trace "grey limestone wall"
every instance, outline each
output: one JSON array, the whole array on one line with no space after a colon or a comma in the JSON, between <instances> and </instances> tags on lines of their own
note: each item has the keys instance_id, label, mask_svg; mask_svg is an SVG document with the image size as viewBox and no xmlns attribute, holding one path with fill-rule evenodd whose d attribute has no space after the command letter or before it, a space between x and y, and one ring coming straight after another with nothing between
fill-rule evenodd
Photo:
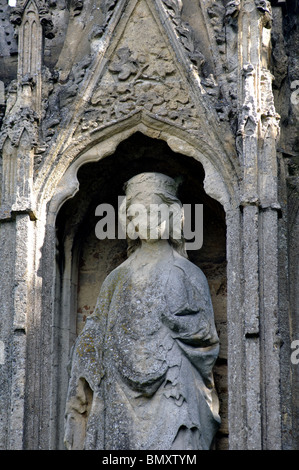
<instances>
[{"instance_id":1,"label":"grey limestone wall","mask_svg":"<svg viewBox=\"0 0 299 470\"><path fill-rule=\"evenodd\" d=\"M6 0L0 0L0 171L1 193L0 220L1 309L0 318L0 449L53 449L62 447L64 404L68 382L68 364L72 345L87 316L93 311L96 293L106 274L125 258L125 246L99 243L94 236L94 208L101 201L115 202L124 182L138 172L158 170L175 177L178 172L185 177L182 196L187 201L201 201L207 209L203 219L207 222L203 249L190 254L190 259L206 273L212 297L221 349L215 372L221 408L222 424L215 448L248 449L298 449L298 366L290 361L292 341L299 340L298 305L298 230L299 127L298 0L173 0L74 0L70 1L18 0L16 7L9 7Z\"/></svg>"}]
</instances>

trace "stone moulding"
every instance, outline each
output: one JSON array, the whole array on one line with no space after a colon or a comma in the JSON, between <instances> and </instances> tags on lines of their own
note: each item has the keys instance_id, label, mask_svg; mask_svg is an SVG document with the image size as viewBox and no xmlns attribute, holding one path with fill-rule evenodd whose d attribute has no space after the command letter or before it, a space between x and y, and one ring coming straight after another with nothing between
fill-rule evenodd
<instances>
[{"instance_id":1,"label":"stone moulding","mask_svg":"<svg viewBox=\"0 0 299 470\"><path fill-rule=\"evenodd\" d=\"M207 193L222 204L227 212L234 207L238 207L238 200L237 177L235 180L235 186L232 186L232 181L229 175L230 171L219 165L219 160L211 155L211 149L200 147L196 141L192 141L185 132L174 132L172 126L159 122L140 112L135 115L105 129L105 132L95 133L93 142L87 146L83 145L80 151L75 148L77 154L76 158L71 158L72 164L62 172L57 180L57 185L52 193L52 196L44 194L40 201L50 199L49 213L54 217L53 222L60 208L66 200L74 196L79 189L79 183L77 177L77 173L80 167L87 163L98 161L114 153L119 143L131 136L136 132L141 132L152 138L165 140L169 146L174 152L178 152L196 159L201 162L205 170L205 175L204 186ZM51 183L53 189L53 180Z\"/></svg>"}]
</instances>

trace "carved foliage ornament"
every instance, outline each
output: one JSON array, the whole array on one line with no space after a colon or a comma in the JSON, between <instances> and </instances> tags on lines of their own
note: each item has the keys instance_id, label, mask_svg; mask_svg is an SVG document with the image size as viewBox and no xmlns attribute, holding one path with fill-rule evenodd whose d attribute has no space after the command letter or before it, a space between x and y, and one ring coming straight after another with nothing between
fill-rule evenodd
<instances>
[{"instance_id":1,"label":"carved foliage ornament","mask_svg":"<svg viewBox=\"0 0 299 470\"><path fill-rule=\"evenodd\" d=\"M272 25L272 21L273 19L272 14L272 10L270 2L267 0L255 0L255 3L258 10L263 16L263 26L268 29L270 29Z\"/></svg>"},{"instance_id":2,"label":"carved foliage ornament","mask_svg":"<svg viewBox=\"0 0 299 470\"><path fill-rule=\"evenodd\" d=\"M199 72L206 61L202 53L197 49L195 45L194 34L191 27L188 23L183 21L181 14L183 5L181 0L161 0L164 6L172 20L172 22L178 35L179 39L186 50L189 58L192 63Z\"/></svg>"},{"instance_id":3,"label":"carved foliage ornament","mask_svg":"<svg viewBox=\"0 0 299 470\"><path fill-rule=\"evenodd\" d=\"M90 100L91 107L86 110L79 133L101 127L142 110L149 112L160 119L165 120L194 133L198 133L198 116L194 105L191 101L187 87L174 61L170 51L163 41L145 1L141 3L136 8L127 27L126 39L120 44L114 55L110 60L108 67L98 84ZM191 31L187 24L182 22L181 15L182 5L180 1L174 1L164 0L163 4L169 15L177 33L190 58L190 65L196 61L198 66L203 65L204 59L200 52L196 52ZM105 3L108 16L112 15L116 2L112 1ZM209 97L212 93L211 84L213 89L217 84L213 80L209 85ZM151 38L151 48L148 45L147 35ZM133 39L131 31L135 31Z\"/></svg>"},{"instance_id":4,"label":"carved foliage ornament","mask_svg":"<svg viewBox=\"0 0 299 470\"><path fill-rule=\"evenodd\" d=\"M96 111L96 121L92 122L91 116L94 110L89 109L83 124L82 131L87 130L92 126L96 127L127 116L143 109L177 125L196 129L198 124L195 120L196 116L194 105L190 102L189 95L173 64L168 49L155 46L147 55L142 53L132 53L128 47L120 48L109 66L110 79L102 83L95 91L91 99L91 103Z\"/></svg>"},{"instance_id":5,"label":"carved foliage ornament","mask_svg":"<svg viewBox=\"0 0 299 470\"><path fill-rule=\"evenodd\" d=\"M199 124L199 114L189 92L189 88L178 67L171 50L163 40L161 34L146 2L138 2L135 7L120 41L98 80L93 92L82 112L81 116L78 120L78 126L74 133L74 137L81 141L85 136L120 120L125 119L143 110L154 117L185 130L196 136L201 134ZM78 74L74 68L68 82L57 90L62 116L55 116L55 122L59 122L64 115L69 115L74 98L77 94L79 84L93 57L89 55L88 64L78 64ZM194 51L191 39L192 35L187 34L190 30L181 20L181 2L160 1L160 8L164 7L176 30L181 32L181 40L191 55ZM218 112L218 117L222 120L221 113L216 107L219 91L218 86L212 75L201 80L201 90L207 97ZM117 5L117 0L107 0L101 5L106 17L106 22L111 21ZM47 135L46 141L52 140L55 129L46 130L47 125L42 127ZM197 52L198 63L204 63L203 57ZM53 114L51 105L47 112L52 121Z\"/></svg>"},{"instance_id":6,"label":"carved foliage ornament","mask_svg":"<svg viewBox=\"0 0 299 470\"><path fill-rule=\"evenodd\" d=\"M234 17L238 15L240 10L240 0L230 0L226 5L226 11L225 13L226 17L230 17L228 16Z\"/></svg>"},{"instance_id":7,"label":"carved foliage ornament","mask_svg":"<svg viewBox=\"0 0 299 470\"><path fill-rule=\"evenodd\" d=\"M9 138L13 146L16 147L19 145L20 138L24 130L27 130L28 134L30 137L30 143L31 147L37 146L38 138L37 131L37 127L38 119L37 115L31 108L27 107L21 107L18 112L19 113L14 113L6 119L1 133L0 144L1 149L7 137Z\"/></svg>"}]
</instances>

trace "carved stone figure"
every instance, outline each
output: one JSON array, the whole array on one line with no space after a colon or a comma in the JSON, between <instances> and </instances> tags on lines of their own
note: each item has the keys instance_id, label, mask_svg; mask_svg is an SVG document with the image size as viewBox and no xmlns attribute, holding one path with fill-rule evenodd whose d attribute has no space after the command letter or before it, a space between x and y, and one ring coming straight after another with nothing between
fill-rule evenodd
<instances>
[{"instance_id":1,"label":"carved stone figure","mask_svg":"<svg viewBox=\"0 0 299 470\"><path fill-rule=\"evenodd\" d=\"M175 239L170 229L168 240L165 236L165 220L158 223L155 238L149 228L148 217L143 217L136 226L137 239L130 241L127 260L109 274L102 286L94 313L89 317L73 348L70 380L66 407L65 444L68 449L85 449L190 450L209 449L219 424L218 401L214 385L212 370L219 351L219 342L215 327L213 311L207 280L201 270L186 258L183 238ZM178 205L182 215L182 207L176 195L177 183L172 178L158 173L143 173L132 178L126 185L126 214L128 215L133 204L142 204L149 210L152 204Z\"/></svg>"}]
</instances>

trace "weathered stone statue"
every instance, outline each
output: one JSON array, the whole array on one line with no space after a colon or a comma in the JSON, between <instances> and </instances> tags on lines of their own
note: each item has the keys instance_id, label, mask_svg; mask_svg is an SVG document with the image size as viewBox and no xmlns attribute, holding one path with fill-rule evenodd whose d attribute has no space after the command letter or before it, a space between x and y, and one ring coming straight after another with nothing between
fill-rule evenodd
<instances>
[{"instance_id":1,"label":"weathered stone statue","mask_svg":"<svg viewBox=\"0 0 299 470\"><path fill-rule=\"evenodd\" d=\"M219 424L218 401L214 386L212 369L218 354L219 344L214 322L212 305L207 281L201 270L186 258L183 238L164 237L166 224L157 219L156 232L145 217L136 226L137 240L131 240L128 259L108 275L102 286L94 314L86 320L86 326L74 345L66 412L65 444L68 449L87 449L188 450L209 449ZM126 206L128 215L133 204L142 204L149 210L151 204L181 205L176 196L177 183L173 179L158 173L145 173L134 177L126 185Z\"/></svg>"}]
</instances>

